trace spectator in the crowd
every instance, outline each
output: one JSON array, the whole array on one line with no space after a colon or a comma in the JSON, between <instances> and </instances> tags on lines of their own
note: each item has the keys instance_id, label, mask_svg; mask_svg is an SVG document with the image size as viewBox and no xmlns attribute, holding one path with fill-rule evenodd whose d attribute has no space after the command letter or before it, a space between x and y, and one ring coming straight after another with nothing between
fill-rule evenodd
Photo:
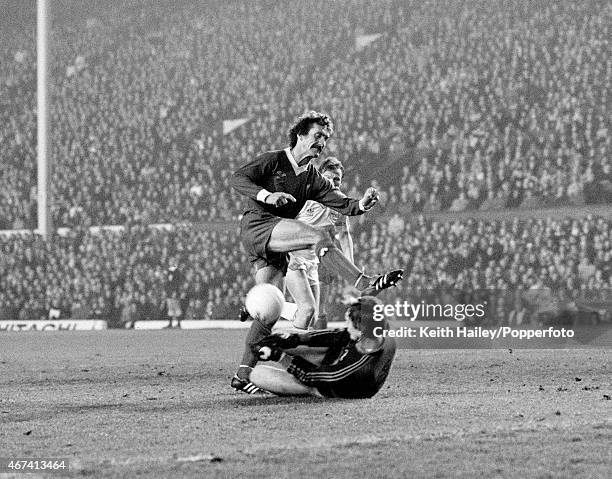
<instances>
[{"instance_id":1,"label":"spectator in the crowd","mask_svg":"<svg viewBox=\"0 0 612 479\"><path fill-rule=\"evenodd\" d=\"M0 236L0 250L4 259L3 273L0 277L0 310L4 316L19 319L48 319L51 310L60 311L60 317L103 318L119 323L130 323L136 320L162 319L165 309L163 268L170 256L181 255L187 259L185 273L191 285L188 294L188 317L193 318L233 319L244 296L253 283L235 230L216 233L187 226L169 231L136 227L118 231L86 232L77 243L74 236L54 237L47 243L28 233L14 236ZM403 300L414 292L435 288L454 288L460 290L499 289L529 289L538 281L555 292L566 291L571 295L584 295L612 288L612 220L591 216L579 219L465 220L440 222L418 217L408 220L396 217L390 223L356 224L354 230L356 262L371 270L386 270L397 261L408 270L404 281L390 293ZM339 284L332 292L332 297L342 298L342 288Z\"/></svg>"},{"instance_id":2,"label":"spectator in the crowd","mask_svg":"<svg viewBox=\"0 0 612 479\"><path fill-rule=\"evenodd\" d=\"M181 256L190 267L188 302L207 317L234 316L241 296L251 284L235 233L209 233L186 227L168 233L145 227L152 223L235 221L243 211L243 200L228 187L232 170L274 143L294 115L318 106L330 112L339 128L328 148L330 155L342 153L356 191L375 180L393 221L374 227L361 219L353 225L364 234L356 248L366 270L385 270L389 258L401 258L411 271L396 294L427 286L529 288L538 281L553 289L571 289L582 294L610 286L611 253L608 219L433 222L407 219L406 213L612 203L610 84L610 7L605 0L541 2L426 1L420 2L341 0L327 4L326 15L313 25L298 21L310 13L314 1L286 2L271 11L264 2L209 2L204 12L200 1L160 1L152 5L130 0L110 9L106 3L85 6L70 0L55 4L50 91L50 138L52 214L55 225L72 227L68 233L45 242L27 233L0 240L0 316L24 319L48 318L51 309L65 316L112 316L124 322L162 317L163 266L172 255ZM36 80L35 11L31 2L18 8L6 8L0 18L0 61L3 71L0 101L0 229L33 229L36 219ZM245 118L249 121L231 132L222 132L222 120ZM89 233L89 226L125 225L124 232ZM381 33L373 43L356 48L356 40L360 33ZM224 295L210 292L226 281ZM87 20L74 23L74 10ZM384 242L387 231L396 241Z\"/></svg>"},{"instance_id":3,"label":"spectator in the crowd","mask_svg":"<svg viewBox=\"0 0 612 479\"><path fill-rule=\"evenodd\" d=\"M347 175L361 174L364 183L377 179L387 208L406 206L412 212L478 207L494 198L510 207L612 202L610 93L609 10L605 1L537 3L520 0L501 5L474 0L413 2L349 0L334 1L314 28L298 20L309 13L313 2L287 2L270 11L263 2L211 2L204 11L200 2L157 2L153 7L131 0L111 9L103 4L93 8L69 1L54 5L54 32L51 95L52 216L57 226L120 224L134 220L154 223L235 219L242 211L242 199L228 189L228 178L236 166L269 146L297 113L320 106L330 112L340 127L328 149L347 158ZM0 122L0 228L32 228L36 219L35 11L29 3L22 9L7 9L0 20L0 58L6 78ZM247 124L223 135L222 120L248 118ZM380 39L357 49L355 40L360 33L381 33ZM73 22L75 10L83 14L84 22ZM327 80L323 82L306 82L310 76Z\"/></svg>"}]
</instances>

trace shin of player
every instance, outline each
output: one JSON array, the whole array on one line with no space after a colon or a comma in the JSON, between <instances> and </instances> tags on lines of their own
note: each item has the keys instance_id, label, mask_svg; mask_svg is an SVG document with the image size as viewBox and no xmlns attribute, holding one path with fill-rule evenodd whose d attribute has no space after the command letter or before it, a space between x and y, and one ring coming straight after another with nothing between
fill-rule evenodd
<instances>
[{"instance_id":1,"label":"shin of player","mask_svg":"<svg viewBox=\"0 0 612 479\"><path fill-rule=\"evenodd\" d=\"M295 328L305 330L318 319L319 301L320 295L319 291L318 266L316 259L310 260L305 259L297 255L292 254L290 260L286 278L287 287L296 304L296 310L292 319L292 323Z\"/></svg>"}]
</instances>

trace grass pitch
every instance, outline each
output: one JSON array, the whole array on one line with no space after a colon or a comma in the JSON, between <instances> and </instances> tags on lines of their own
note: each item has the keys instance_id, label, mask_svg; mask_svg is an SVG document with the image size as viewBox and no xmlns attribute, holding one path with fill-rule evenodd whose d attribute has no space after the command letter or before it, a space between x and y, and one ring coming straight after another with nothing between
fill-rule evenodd
<instances>
[{"instance_id":1,"label":"grass pitch","mask_svg":"<svg viewBox=\"0 0 612 479\"><path fill-rule=\"evenodd\" d=\"M228 383L241 354L245 331L109 331L93 332L25 332L0 334L0 457L63 457L71 459L71 472L52 476L107 478L148 477L350 478L399 477L527 477L544 478L609 477L612 464L612 370L609 350L399 350L387 384L375 398L367 400L333 400L249 396L231 391Z\"/></svg>"}]
</instances>

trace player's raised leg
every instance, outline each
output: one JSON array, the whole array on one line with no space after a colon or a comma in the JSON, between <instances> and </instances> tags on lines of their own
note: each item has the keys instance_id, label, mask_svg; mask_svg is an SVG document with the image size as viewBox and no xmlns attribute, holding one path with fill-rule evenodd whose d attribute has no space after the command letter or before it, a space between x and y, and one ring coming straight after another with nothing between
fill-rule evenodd
<instances>
[{"instance_id":1,"label":"player's raised leg","mask_svg":"<svg viewBox=\"0 0 612 479\"><path fill-rule=\"evenodd\" d=\"M322 266L352 284L365 295L371 296L379 293L383 290L393 286L402 279L403 270L395 270L374 278L367 276L349 260L335 244L326 232L318 230L297 220L283 219L277 223L273 230L268 243L268 250L276 252L289 252L313 247Z\"/></svg>"},{"instance_id":2,"label":"player's raised leg","mask_svg":"<svg viewBox=\"0 0 612 479\"><path fill-rule=\"evenodd\" d=\"M387 284L385 275L373 279L367 276L348 259L334 243L327 233L316 229L297 220L283 219L274 226L267 247L270 252L289 252L314 247L316 253L321 264L356 287L361 290L368 288L368 294L372 294L371 289L379 291L395 284Z\"/></svg>"},{"instance_id":3,"label":"player's raised leg","mask_svg":"<svg viewBox=\"0 0 612 479\"><path fill-rule=\"evenodd\" d=\"M288 252L310 248L314 247L317 254L321 262L329 263L330 268L348 281L354 283L360 279L363 275L359 269L342 255L341 251L336 247L327 233L316 229L297 220L284 219L276 224L272 232L268 246L269 250L275 252ZM368 285L367 280L363 287Z\"/></svg>"}]
</instances>

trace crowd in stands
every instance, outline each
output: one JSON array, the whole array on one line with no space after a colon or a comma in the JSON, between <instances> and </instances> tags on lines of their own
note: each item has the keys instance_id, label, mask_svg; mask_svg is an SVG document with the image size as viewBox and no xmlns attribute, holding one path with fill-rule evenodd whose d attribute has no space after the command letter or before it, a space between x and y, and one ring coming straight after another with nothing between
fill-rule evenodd
<instances>
[{"instance_id":1,"label":"crowd in stands","mask_svg":"<svg viewBox=\"0 0 612 479\"><path fill-rule=\"evenodd\" d=\"M82 228L71 229L63 236L58 235L44 242L39 236L26 233L0 239L0 315L2 319L96 318L109 320L112 324L127 323L141 319L164 319L166 315L166 279L168 266L175 263L183 271L186 302L182 305L185 318L233 318L252 280L246 257L240 250L237 231L217 232L187 228L165 231L133 223L119 229L105 229L93 232Z\"/></svg>"},{"instance_id":2,"label":"crowd in stands","mask_svg":"<svg viewBox=\"0 0 612 479\"><path fill-rule=\"evenodd\" d=\"M176 262L185 274L185 319L235 319L246 292L253 285L252 270L239 244L237 231L216 232L188 227L178 227L169 231L133 223L122 229L91 232L79 227L45 242L38 236L27 233L10 237L0 236L0 319L47 319L52 309L56 316L78 318L106 318L113 324L122 324L141 319L165 319L165 278L168 265ZM385 302L421 300L425 291L450 289L461 291L493 290L505 292L515 290L544 289L565 294L570 298L592 299L603 291L612 294L612 221L597 216L580 219L476 220L437 222L418 216L414 221L402 222L393 217L388 223L364 222L355 224L356 263L369 272L380 272L399 267L407 269L404 281L385 295ZM345 284L337 282L332 294L333 304L339 304Z\"/></svg>"},{"instance_id":3,"label":"crowd in stands","mask_svg":"<svg viewBox=\"0 0 612 479\"><path fill-rule=\"evenodd\" d=\"M0 237L0 318L22 319L46 317L106 317L117 323L164 317L163 277L169 263L178 260L187 273L186 317L232 318L253 277L235 231L219 232L180 226L171 231L149 228L148 224L237 220L245 201L229 187L230 174L260 151L288 146L285 131L296 116L312 108L330 113L337 127L327 150L345 162L348 191L358 197L370 184L379 187L390 222L355 222L357 262L371 272L406 266L409 274L394 294L403 299L425 287L570 290L582 294L611 288L611 222L604 218L435 222L418 215L431 212L612 203L612 54L612 4L606 0L512 0L504 3L481 0L339 0L322 4L317 0L277 2L266 0L125 2L54 0L50 42L50 141L52 212L54 225L72 227L66 234L45 241L29 233ZM6 3L0 25L0 229L32 229L36 223L36 80L35 1ZM231 132L223 129L223 120L249 119ZM91 225L124 225L123 229L88 230ZM333 298L342 294L338 284Z\"/></svg>"},{"instance_id":4,"label":"crowd in stands","mask_svg":"<svg viewBox=\"0 0 612 479\"><path fill-rule=\"evenodd\" d=\"M406 268L406 277L398 289L391 290L384 299L388 302L409 300L417 303L430 295L434 301L440 301L440 292L447 290L459 293L488 295L487 291L493 292L491 297L518 294L511 300L519 302L503 312L525 307L527 291L547 292L550 299L571 302L577 299L584 301L610 301L612 297L612 220L590 216L578 219L565 219L539 218L496 220L472 219L438 221L417 216L414 221L407 222L395 214L387 223L377 224L357 232L356 263L365 266L366 271L387 270L397 263ZM336 285L336 295L341 293Z\"/></svg>"},{"instance_id":5,"label":"crowd in stands","mask_svg":"<svg viewBox=\"0 0 612 479\"><path fill-rule=\"evenodd\" d=\"M567 205L612 201L611 141L612 7L608 0L491 2L484 0L367 1L363 0L315 1L226 1L96 2L95 6L71 0L53 2L51 37L51 106L52 212L55 226L119 224L134 220L154 223L235 219L242 211L243 200L228 188L228 177L235 168L263 150L287 146L284 133L294 117L308 109L330 112L337 128L328 150L346 162L348 182L361 192L374 180L384 192L386 206L405 212ZM32 228L36 219L36 91L35 8L32 0L7 11L0 21L0 84L0 229ZM224 135L222 120L249 118L250 122ZM366 34L381 34L371 43L357 49L355 39Z\"/></svg>"}]
</instances>

